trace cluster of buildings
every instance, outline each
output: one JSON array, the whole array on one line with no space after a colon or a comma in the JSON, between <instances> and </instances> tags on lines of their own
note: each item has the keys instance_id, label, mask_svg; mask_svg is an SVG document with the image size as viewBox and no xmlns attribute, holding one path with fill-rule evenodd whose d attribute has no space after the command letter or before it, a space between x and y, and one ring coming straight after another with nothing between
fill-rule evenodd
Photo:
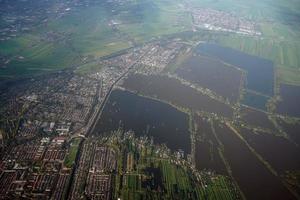
<instances>
[{"instance_id":1,"label":"cluster of buildings","mask_svg":"<svg viewBox=\"0 0 300 200\"><path fill-rule=\"evenodd\" d=\"M230 13L212 9L192 8L191 9L194 26L210 30L218 31L231 32L248 35L261 35L261 33L257 30L256 25L255 23L249 20L238 17Z\"/></svg>"},{"instance_id":2,"label":"cluster of buildings","mask_svg":"<svg viewBox=\"0 0 300 200\"><path fill-rule=\"evenodd\" d=\"M178 42L172 41L174 42L170 42L164 43L158 42L150 43L146 48L148 49L144 52L146 52L139 62L139 64L143 66L142 67L138 69L138 72L146 74L158 74L164 70L166 66L170 63L170 61L174 59L176 55L180 52L184 45Z\"/></svg>"},{"instance_id":3,"label":"cluster of buildings","mask_svg":"<svg viewBox=\"0 0 300 200\"><path fill-rule=\"evenodd\" d=\"M138 176L141 182L151 182L153 178L152 176L147 176L140 166L141 163L147 166L147 162L144 158L158 157L162 159L170 160L173 164L180 165L185 165L187 161L184 161L184 152L180 150L172 153L165 145L153 145L153 140L148 138L147 136L136 138L133 132L127 132L125 133L117 132L108 137L94 138L90 138L84 142L82 152L78 161L78 165L75 171L74 178L70 192L69 199L78 199L81 197L85 197L89 199L103 199L107 200L116 198L121 190L126 190L133 183L128 183L128 177L133 176ZM120 180L120 182L116 184L115 180Z\"/></svg>"},{"instance_id":4,"label":"cluster of buildings","mask_svg":"<svg viewBox=\"0 0 300 200\"><path fill-rule=\"evenodd\" d=\"M13 1L1 0L0 3L1 22L0 33L0 41L8 41L13 40L17 38L23 34L29 33L36 30L36 26L42 27L46 27L48 23L61 18L68 15L73 12L80 10L84 7L87 7L92 5L101 3L101 1L86 0L80 1L67 0L62 2L63 1L43 0L38 1L30 0L21 0ZM50 31L39 36L41 36L37 42L43 41L52 42L59 42L63 39L65 39L69 36L64 32L56 32ZM12 60L23 60L25 57L18 55L14 55L0 54L0 69L1 67L5 68ZM27 45L32 47L36 45L33 41Z\"/></svg>"},{"instance_id":5,"label":"cluster of buildings","mask_svg":"<svg viewBox=\"0 0 300 200\"><path fill-rule=\"evenodd\" d=\"M15 146L8 151L1 157L0 164L0 199L9 199L7 198L16 199L22 198L29 199L62 199L69 182L71 170L65 167L63 162L68 151L64 144L67 138L57 137L51 140L46 137L39 140L35 140Z\"/></svg>"},{"instance_id":6,"label":"cluster of buildings","mask_svg":"<svg viewBox=\"0 0 300 200\"><path fill-rule=\"evenodd\" d=\"M67 165L66 161L71 153L70 141L75 137L83 137L98 115L96 111L101 108L102 104L114 85L124 78L130 72L136 72L147 74L156 74L161 72L179 52L184 45L177 41L168 42L153 42L128 50L122 54L97 61L101 68L84 76L79 75L67 70L30 79L22 80L11 85L5 92L0 94L0 98L4 106L0 108L0 115L2 120L0 124L1 147L0 156L0 199L14 198L61 199L68 195L70 199L80 199L83 195L90 199L111 199L114 191L115 178L118 170L127 175L121 181L125 183L132 173L136 173L140 152L149 151L168 159L171 154L170 150L163 145L155 147L151 146L154 142L146 137L136 139L129 133L122 137L118 137L117 142L114 142L114 148L91 138L84 142L80 148L80 157L73 163ZM178 164L184 161L184 152L179 151L171 155ZM124 158L121 165L122 172L118 169L117 147ZM135 151L128 147L124 148L124 141L130 139ZM147 180L152 178L146 176ZM71 172L74 167L74 174Z\"/></svg>"},{"instance_id":7,"label":"cluster of buildings","mask_svg":"<svg viewBox=\"0 0 300 200\"><path fill-rule=\"evenodd\" d=\"M96 3L100 3L90 0L77 1L67 0L62 2L43 0L37 2L33 0L26 0L10 1L2 0L0 8L1 17L4 26L0 27L0 41L4 41L16 37L22 33L30 31L34 29L37 24L44 25L48 23L50 19L58 19L64 16L73 11L81 9L83 7L87 7Z\"/></svg>"},{"instance_id":8,"label":"cluster of buildings","mask_svg":"<svg viewBox=\"0 0 300 200\"><path fill-rule=\"evenodd\" d=\"M61 17L65 15L67 11L66 9L70 6L74 6L71 1L66 1L63 3L61 3L57 6L52 6L53 2L44 0L37 2L30 0L26 0L22 1L1 1L0 11L2 15L1 18L6 26L0 27L0 41L10 40L10 39L18 36L22 33L30 31L38 24L46 24L49 18L56 17L56 18Z\"/></svg>"},{"instance_id":9,"label":"cluster of buildings","mask_svg":"<svg viewBox=\"0 0 300 200\"><path fill-rule=\"evenodd\" d=\"M86 126L93 111L93 107L101 101L101 84L99 80L83 77L66 71L39 77L12 85L6 92L1 94L0 98L6 100L2 102L5 106L0 108L0 113L2 121L0 122L1 144L0 153L1 157L0 162L0 199L14 198L47 199L63 199L70 183L71 169L74 163L66 164L71 151L70 142L77 131ZM69 162L73 162L72 158Z\"/></svg>"},{"instance_id":10,"label":"cluster of buildings","mask_svg":"<svg viewBox=\"0 0 300 200\"><path fill-rule=\"evenodd\" d=\"M70 195L70 199L77 199L84 195L90 199L99 199L108 200L112 198L113 177L113 173L117 171L117 161L116 152L111 148L100 143L99 144L99 140L93 140L84 143L82 152L74 176L74 180L71 189Z\"/></svg>"},{"instance_id":11,"label":"cluster of buildings","mask_svg":"<svg viewBox=\"0 0 300 200\"><path fill-rule=\"evenodd\" d=\"M158 74L163 71L170 62L180 52L185 45L177 41L165 42L164 43L160 42L153 42L128 50L122 54L117 56L112 57L104 60L97 61L96 65L99 66L99 70L96 70L88 74L89 78L96 79L102 82L102 86L103 94L106 94L112 85L117 81L124 75L126 76L130 69L136 72L150 75L151 74Z\"/></svg>"},{"instance_id":12,"label":"cluster of buildings","mask_svg":"<svg viewBox=\"0 0 300 200\"><path fill-rule=\"evenodd\" d=\"M47 78L43 77L39 79L30 81L30 84L20 85L13 88L14 92L18 91L20 93L13 93L9 99L6 107L2 111L1 115L7 119L6 123L1 125L1 127L7 134L3 136L7 138L11 137L19 140L30 139L45 135L51 135L55 134L60 135L67 135L78 130L86 125L95 105L96 104L101 101L101 85L100 81L80 76L70 73L63 73L51 75Z\"/></svg>"},{"instance_id":13,"label":"cluster of buildings","mask_svg":"<svg viewBox=\"0 0 300 200\"><path fill-rule=\"evenodd\" d=\"M114 151L110 148L96 144L95 145L92 161L93 159L93 161L89 170L89 171L87 179L87 184L85 190L86 196L90 198L91 199L103 199L107 200L111 199L112 185L112 172L116 171L117 166L116 163L116 155Z\"/></svg>"},{"instance_id":14,"label":"cluster of buildings","mask_svg":"<svg viewBox=\"0 0 300 200\"><path fill-rule=\"evenodd\" d=\"M56 73L27 80L21 83L17 83L0 95L1 99L5 99L5 106L0 109L0 113L4 120L0 124L2 141L13 141L12 143L6 142L1 152L0 171L0 179L4 184L0 188L0 198L24 198L61 199L66 192L64 188L68 188L69 184L71 169L65 166L65 162L70 150L68 142L78 130L88 126L89 120L94 114L95 107L100 104L115 82L119 80L133 67L139 68L151 64L150 60L165 66L167 62L166 58L170 58L179 47L169 46L168 54L156 54L155 50L164 51L159 45L150 43L142 47L138 47L118 56L112 57L101 61L103 68L84 77L67 71ZM81 156L75 172L69 195L71 199L78 199L83 194L92 199L111 199L113 176L117 166L115 152L110 148L97 144L85 143L81 150ZM126 155L128 163L125 167L128 172L134 171L135 158L129 151Z\"/></svg>"},{"instance_id":15,"label":"cluster of buildings","mask_svg":"<svg viewBox=\"0 0 300 200\"><path fill-rule=\"evenodd\" d=\"M96 61L96 65L100 66L99 70L95 70L95 71L89 73L88 76L89 77L96 80L101 81L102 85L102 94L105 95L107 94L111 87L123 74L128 72L131 67L135 64L140 55L138 51L136 50L130 50L128 51L123 53L123 54L109 58L98 61Z\"/></svg>"}]
</instances>

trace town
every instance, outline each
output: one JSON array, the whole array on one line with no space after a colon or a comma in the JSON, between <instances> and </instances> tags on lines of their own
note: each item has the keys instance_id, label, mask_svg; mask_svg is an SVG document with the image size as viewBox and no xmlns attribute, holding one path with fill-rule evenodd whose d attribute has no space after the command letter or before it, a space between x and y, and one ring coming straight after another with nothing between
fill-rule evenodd
<instances>
[{"instance_id":1,"label":"town","mask_svg":"<svg viewBox=\"0 0 300 200\"><path fill-rule=\"evenodd\" d=\"M229 13L211 9L204 9L190 8L192 14L194 27L196 28L200 27L199 28L211 30L216 31L231 32L239 34L249 35L256 36L260 36L261 32L257 30L257 26L254 22L234 16L234 15Z\"/></svg>"},{"instance_id":2,"label":"town","mask_svg":"<svg viewBox=\"0 0 300 200\"><path fill-rule=\"evenodd\" d=\"M155 44L151 44L144 47L135 49L128 53L98 62L97 64L104 67L100 71L92 73L87 77L81 76L68 71L58 73L29 80L22 84L17 83L15 87L3 95L11 95L7 100L7 106L3 107L1 116L6 116L6 123L1 125L1 147L2 151L1 162L1 199L10 196L55 199L61 199L69 183L71 171L76 154L72 155L72 147L74 142L72 138L77 136L76 133L85 134L88 132L81 129L88 130L89 123L89 119L96 115L92 111L102 103L111 88L116 81L133 66L146 62L146 58L139 60L142 55L151 55L154 59L155 48L160 48ZM88 174L92 183L94 179L99 181L103 180L106 182L107 192L105 199L109 199L111 184L111 179L109 175L96 174L105 169L97 169L99 163L95 163L95 168L86 170L93 170ZM86 177L79 174L83 173L79 170L75 176L74 189L79 184L84 183L79 179ZM91 197L103 194L96 194L92 191L100 185L91 185L87 191L87 195ZM161 66L165 66L167 57L162 57L158 52L157 57L159 59L152 61L157 63L161 62ZM90 151L86 150L86 145L84 145L82 155L83 163L86 154L91 156ZM111 170L115 169L116 164L112 164ZM89 165L79 165L79 169ZM76 190L70 194L76 196ZM71 155L73 160L67 161ZM106 158L114 161L116 158ZM150 60L147 65L151 65Z\"/></svg>"},{"instance_id":3,"label":"town","mask_svg":"<svg viewBox=\"0 0 300 200\"><path fill-rule=\"evenodd\" d=\"M5 117L5 123L1 123L1 177L0 195L2 199L8 197L20 197L50 199L60 199L68 195L70 199L77 199L84 195L91 199L110 199L119 197L125 189L121 185L126 188L133 175L142 169L137 168L137 155L127 149L121 148L123 141L134 138L133 133L126 133L123 140L121 135L111 137L105 137L94 140L91 134L95 128L95 123L99 120L108 96L114 88L118 88L129 73L138 73L148 75L153 75L162 73L173 59L182 51L186 52L189 48L178 39L165 42L154 41L123 52L118 55L91 61L98 68L84 75L76 73L77 67L73 70L66 70L14 83L10 90L1 94L1 98L6 100L6 106L2 107L1 115ZM193 181L204 181L197 170L193 167L191 155L187 155L180 149L174 152L170 151L166 146L153 146L153 141L146 137L134 141L139 142L133 146L139 146L138 152L144 152L143 148L151 148L145 151L155 152L167 161L172 157L172 163L186 168L196 174L197 179ZM141 184L146 186L149 180L143 178L143 174L134 176ZM121 168L124 174L121 178L117 174ZM108 147L105 141L113 142L112 147ZM150 187L157 190L157 186ZM123 162L120 157L126 158ZM183 82L179 77L174 77ZM163 185L159 185L161 190Z\"/></svg>"}]
</instances>

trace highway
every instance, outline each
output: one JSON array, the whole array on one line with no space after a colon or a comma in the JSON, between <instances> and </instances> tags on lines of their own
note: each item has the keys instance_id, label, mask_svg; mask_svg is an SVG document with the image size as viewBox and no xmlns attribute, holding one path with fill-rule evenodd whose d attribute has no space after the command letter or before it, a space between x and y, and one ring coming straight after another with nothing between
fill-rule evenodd
<instances>
[{"instance_id":1,"label":"highway","mask_svg":"<svg viewBox=\"0 0 300 200\"><path fill-rule=\"evenodd\" d=\"M96 125L101 116L103 110L115 85L134 68L134 67L146 53L145 53L139 57L134 63L132 63L130 67L113 83L109 89L109 90L105 96L103 101L95 105L94 109L96 110L92 113L92 114L86 126L83 127L74 133L69 139L69 141L74 138L79 137L87 137L93 132L94 132ZM99 93L98 100L100 100L100 91Z\"/></svg>"}]
</instances>

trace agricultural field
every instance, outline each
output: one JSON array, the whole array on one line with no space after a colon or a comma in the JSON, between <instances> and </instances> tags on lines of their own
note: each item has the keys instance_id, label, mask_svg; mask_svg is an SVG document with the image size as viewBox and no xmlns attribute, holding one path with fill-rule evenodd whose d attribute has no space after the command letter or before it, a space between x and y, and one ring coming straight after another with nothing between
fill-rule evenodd
<instances>
[{"instance_id":1,"label":"agricultural field","mask_svg":"<svg viewBox=\"0 0 300 200\"><path fill-rule=\"evenodd\" d=\"M282 67L278 67L277 69L276 67L276 74L277 84L282 84L295 85L299 86L300 84L300 71L299 69L287 68Z\"/></svg>"},{"instance_id":2,"label":"agricultural field","mask_svg":"<svg viewBox=\"0 0 300 200\"><path fill-rule=\"evenodd\" d=\"M230 36L226 36L218 38L218 43L225 46L253 55L268 59L274 62L278 66L285 66L283 67L298 69L300 64L299 55L300 44L297 40L296 42L292 40L290 41L280 41L280 39L276 40L272 37L271 39L267 38L253 38L245 36L240 36L232 35Z\"/></svg>"},{"instance_id":3,"label":"agricultural field","mask_svg":"<svg viewBox=\"0 0 300 200\"><path fill-rule=\"evenodd\" d=\"M278 81L288 84L294 84L299 85L300 77L299 79L300 57L300 41L299 43L300 30L288 24L282 24L276 23L264 22L260 24L260 25L263 36L264 37L256 38L246 36L236 35L219 36L215 41L219 44L228 47L253 55L261 57L266 59L271 60L276 68L277 76Z\"/></svg>"},{"instance_id":4,"label":"agricultural field","mask_svg":"<svg viewBox=\"0 0 300 200\"><path fill-rule=\"evenodd\" d=\"M164 1L158 0L153 1L145 1L136 6L130 9L134 9L133 12L129 12L129 14L125 12L121 13L116 19L121 22L124 21L124 23L117 24L116 26L121 33L124 34L133 39L134 42L139 43L143 43L152 39L159 37L189 30L191 30L192 25L192 21L190 15L186 11L183 6L181 1L172 1L168 0Z\"/></svg>"},{"instance_id":5,"label":"agricultural field","mask_svg":"<svg viewBox=\"0 0 300 200\"><path fill-rule=\"evenodd\" d=\"M120 148L122 152L126 152L127 156L129 153L134 155L133 164L138 169L129 172L127 171L122 177L123 181L120 188L122 199L130 199L134 198L139 199L151 198L152 199L183 199L187 197L190 199L208 198L206 199L218 199L218 197L222 197L224 199L235 199L239 198L239 193L229 177L215 174L208 173L204 171L196 177L189 168L184 164L180 164L176 158L171 157L172 161L170 162L169 156L162 152L159 152L155 149L158 147L146 143L142 149L136 148L133 144L137 142L132 137L125 140L124 145ZM129 165L122 162L117 164L126 169ZM202 184L207 186L203 188Z\"/></svg>"},{"instance_id":6,"label":"agricultural field","mask_svg":"<svg viewBox=\"0 0 300 200\"><path fill-rule=\"evenodd\" d=\"M86 4L78 4L70 2L63 6L51 1L54 5L52 10L48 8L50 13L57 13L57 9L63 9L61 15L54 16L49 14L44 21L37 21L35 26L29 31L20 34L9 39L0 41L0 55L1 61L0 76L4 77L19 76L46 73L84 64L87 60L103 57L127 48L149 41L154 38L187 30L191 28L191 21L190 17L180 5L179 3L160 1L147 1L140 2L129 1L125 4L99 1L93 2L87 1Z\"/></svg>"},{"instance_id":7,"label":"agricultural field","mask_svg":"<svg viewBox=\"0 0 300 200\"><path fill-rule=\"evenodd\" d=\"M102 6L86 7L83 8L74 6L69 13L58 19L49 19L46 24L41 24L28 33L19 36L8 41L0 42L0 54L8 58L8 63L1 68L1 76L20 75L28 75L51 70L58 70L74 66L79 64L88 57L99 57L110 54L121 49L130 47L127 41L122 41L109 25L108 13ZM11 46L11 49L6 49L5 46Z\"/></svg>"},{"instance_id":8,"label":"agricultural field","mask_svg":"<svg viewBox=\"0 0 300 200\"><path fill-rule=\"evenodd\" d=\"M233 13L238 16L241 16L248 19L251 19L256 22L257 26L262 31L262 37L251 37L234 34L230 34L219 37L218 42L223 45L243 51L243 52L262 57L272 60L277 66L282 66L286 68L300 68L299 51L299 36L300 32L299 19L299 12L300 8L299 4L294 1L285 1L281 0L273 1L266 0L260 1L256 0L249 2L237 2L230 0L226 0L221 2L209 0L199 1L194 0L193 3L196 6L206 7Z\"/></svg>"}]
</instances>

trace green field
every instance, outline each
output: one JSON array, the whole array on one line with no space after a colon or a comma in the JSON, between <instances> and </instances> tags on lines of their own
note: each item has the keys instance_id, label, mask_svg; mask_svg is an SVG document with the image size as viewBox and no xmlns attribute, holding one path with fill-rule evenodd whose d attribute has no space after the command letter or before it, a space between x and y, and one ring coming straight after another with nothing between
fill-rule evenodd
<instances>
[{"instance_id":1,"label":"green field","mask_svg":"<svg viewBox=\"0 0 300 200\"><path fill-rule=\"evenodd\" d=\"M190 17L176 2L175 4L170 1L132 1L127 4L117 5L104 4L99 6L84 7L58 19L50 19L47 25L37 25L37 27L29 32L7 41L0 41L0 55L5 56L9 62L3 65L0 71L0 77L12 77L44 73L51 71L58 70L74 66L80 66L86 58L99 58L128 48L135 44L143 43L157 37L190 29L191 23ZM113 26L111 22L116 22L117 24Z\"/></svg>"},{"instance_id":2,"label":"green field","mask_svg":"<svg viewBox=\"0 0 300 200\"><path fill-rule=\"evenodd\" d=\"M189 167L174 162L172 157L165 155L165 159L161 157L162 153L157 151L155 146L147 144L141 148L137 148L133 136L132 138L124 140L119 152L127 152L133 155L133 162L136 168L129 172L123 173L122 178L122 186L119 192L121 199L166 199L189 199L207 199L211 200L222 199L237 199L239 192L234 188L236 188L228 177L221 175L210 174L207 172L201 172L199 176L201 180L197 179ZM118 169L124 169L125 160L118 163ZM120 181L120 176L117 174L116 181ZM120 153L120 158L124 159L123 153Z\"/></svg>"},{"instance_id":3,"label":"green field","mask_svg":"<svg viewBox=\"0 0 300 200\"><path fill-rule=\"evenodd\" d=\"M69 152L68 151L66 158L65 156L64 164L66 167L71 168L73 165L75 161L77 153L79 146L80 143L82 139L80 138L75 138L77 139L73 139L70 145Z\"/></svg>"},{"instance_id":4,"label":"green field","mask_svg":"<svg viewBox=\"0 0 300 200\"><path fill-rule=\"evenodd\" d=\"M284 83L294 85L300 85L300 70L299 68L297 69L281 67L278 67L276 72L278 82L280 83Z\"/></svg>"},{"instance_id":5,"label":"green field","mask_svg":"<svg viewBox=\"0 0 300 200\"><path fill-rule=\"evenodd\" d=\"M225 46L233 48L244 52L250 54L262 57L273 61L276 67L280 67L278 75L281 82L300 85L300 77L296 70L296 74L292 75L290 69L299 69L300 67L300 22L299 18L300 14L300 0L291 0L287 1L281 0L264 0L242 1L226 0L222 1L206 0L201 1L197 0L192 0L193 7L210 8L232 13L237 16L253 20L257 24L257 28L261 31L262 35L260 37L246 36L235 34L211 34L212 41L213 41Z\"/></svg>"},{"instance_id":6,"label":"green field","mask_svg":"<svg viewBox=\"0 0 300 200\"><path fill-rule=\"evenodd\" d=\"M66 15L58 19L50 18L47 24L38 24L34 29L15 38L5 41L0 41L0 57L5 57L8 63L0 63L0 77L12 77L45 73L79 65L78 73L84 73L92 70L97 67L87 64L83 65L87 59L99 58L131 47L137 44L141 44L159 38L192 30L192 18L188 7L199 8L210 8L232 13L239 17L249 19L255 22L258 29L262 32L262 36L257 37L226 33L204 32L200 31L192 33L196 39L194 43L200 40L217 42L222 45L237 49L250 54L260 56L272 60L276 67L282 68L278 74L280 80L286 83L299 84L300 80L299 76L292 75L289 70L285 72L283 68L300 69L300 4L299 0L262 0L244 1L226 0L222 1L208 0L190 0L186 1L180 0L132 0L121 4L104 1L99 5L78 8ZM0 24L5 25L5 21L0 20Z\"/></svg>"},{"instance_id":7,"label":"green field","mask_svg":"<svg viewBox=\"0 0 300 200\"><path fill-rule=\"evenodd\" d=\"M273 38L256 38L244 36L234 35L224 36L219 38L218 40L220 44L254 55L256 55L268 59L272 60L276 66L282 66L290 68L300 68L300 42L284 40L280 41L279 39Z\"/></svg>"}]
</instances>

